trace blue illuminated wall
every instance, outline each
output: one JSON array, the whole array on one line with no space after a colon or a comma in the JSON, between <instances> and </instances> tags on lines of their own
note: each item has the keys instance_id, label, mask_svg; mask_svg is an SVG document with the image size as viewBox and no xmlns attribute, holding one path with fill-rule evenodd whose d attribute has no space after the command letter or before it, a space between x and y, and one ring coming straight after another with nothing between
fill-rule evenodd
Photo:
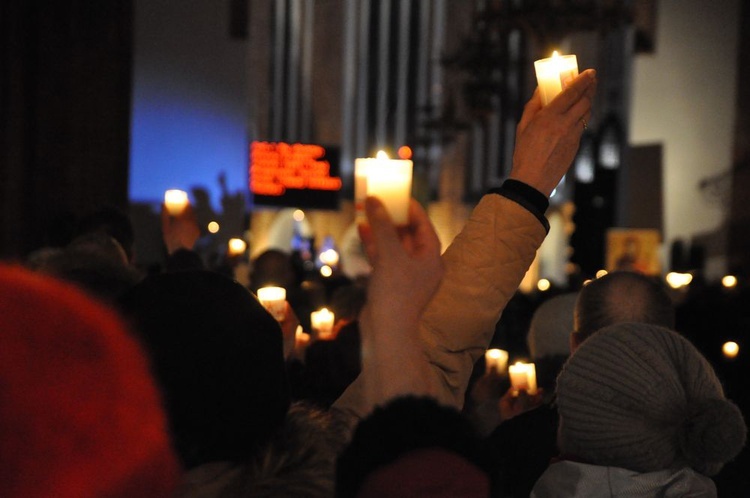
<instances>
[{"instance_id":1,"label":"blue illuminated wall","mask_svg":"<svg viewBox=\"0 0 750 498\"><path fill-rule=\"evenodd\" d=\"M136 0L133 100L131 131L129 194L132 203L160 203L165 189L178 188L189 191L196 186L209 190L213 207L219 209L221 192L218 178L223 172L229 192L247 191L247 114L245 102L246 60L246 41L229 38L229 2L208 0Z\"/></svg>"}]
</instances>

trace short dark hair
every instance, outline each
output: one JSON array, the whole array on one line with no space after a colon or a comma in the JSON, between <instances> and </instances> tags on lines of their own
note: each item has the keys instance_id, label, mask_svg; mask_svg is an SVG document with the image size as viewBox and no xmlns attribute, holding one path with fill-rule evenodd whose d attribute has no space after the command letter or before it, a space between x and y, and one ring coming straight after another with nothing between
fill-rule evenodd
<instances>
[{"instance_id":1,"label":"short dark hair","mask_svg":"<svg viewBox=\"0 0 750 498\"><path fill-rule=\"evenodd\" d=\"M647 323L673 329L675 325L675 307L660 280L635 272L617 271L596 279L583 287L579 293L574 312L574 327L575 341L578 345L595 332L604 327L618 323L629 322Z\"/></svg>"}]
</instances>

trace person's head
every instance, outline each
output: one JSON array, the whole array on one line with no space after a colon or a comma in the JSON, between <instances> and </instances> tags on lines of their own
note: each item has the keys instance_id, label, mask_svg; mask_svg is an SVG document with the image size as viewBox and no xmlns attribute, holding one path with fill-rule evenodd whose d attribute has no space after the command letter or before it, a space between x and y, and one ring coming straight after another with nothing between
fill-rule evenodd
<instances>
[{"instance_id":1,"label":"person's head","mask_svg":"<svg viewBox=\"0 0 750 498\"><path fill-rule=\"evenodd\" d=\"M87 291L96 297L108 302L112 302L134 285L142 278L140 272L130 265L120 244L112 237L102 232L91 232L78 237L65 247L50 254L40 264L38 259L32 267L61 279L72 283Z\"/></svg>"},{"instance_id":2,"label":"person's head","mask_svg":"<svg viewBox=\"0 0 750 498\"><path fill-rule=\"evenodd\" d=\"M526 339L531 358L536 366L537 381L539 386L551 396L554 391L554 383L560 369L570 354L570 335L573 328L573 311L577 297L577 293L565 293L551 298L541 304L535 311L532 317Z\"/></svg>"},{"instance_id":3,"label":"person's head","mask_svg":"<svg viewBox=\"0 0 750 498\"><path fill-rule=\"evenodd\" d=\"M718 472L723 464L735 457L744 446L747 430L739 409L725 398L721 384L708 362L687 339L663 327L641 323L621 323L604 328L586 340L568 360L557 380L557 401L560 418L558 437L561 452L595 465L619 467L638 472L647 472L688 467L709 476Z\"/></svg>"},{"instance_id":4,"label":"person's head","mask_svg":"<svg viewBox=\"0 0 750 498\"><path fill-rule=\"evenodd\" d=\"M574 309L577 299L577 293L566 293L551 298L541 304L535 311L532 317L527 337L527 343L532 360L537 360L545 357L560 356L568 356L570 352L569 341L569 336L573 328L573 321Z\"/></svg>"},{"instance_id":5,"label":"person's head","mask_svg":"<svg viewBox=\"0 0 750 498\"><path fill-rule=\"evenodd\" d=\"M302 403L293 403L289 410L282 428L270 441L261 454L240 466L238 471L218 496L227 497L237 497L272 498L292 496L304 496L310 498L326 498L334 495L334 485L335 463L342 437L333 417L327 412Z\"/></svg>"},{"instance_id":6,"label":"person's head","mask_svg":"<svg viewBox=\"0 0 750 498\"><path fill-rule=\"evenodd\" d=\"M129 318L151 357L154 372L165 393L166 405L175 445L185 467L192 468L205 463L217 461L244 461L253 456L273 435L283 421L290 404L290 398L283 357L281 331L279 325L248 290L238 283L220 274L208 271L186 271L149 276L120 299L121 308Z\"/></svg>"},{"instance_id":7,"label":"person's head","mask_svg":"<svg viewBox=\"0 0 750 498\"><path fill-rule=\"evenodd\" d=\"M81 218L78 222L76 229L76 237L84 235L98 233L106 234L116 240L124 252L128 262L132 262L134 258L135 233L132 221L126 213L119 209L111 206L107 206L99 209Z\"/></svg>"},{"instance_id":8,"label":"person's head","mask_svg":"<svg viewBox=\"0 0 750 498\"><path fill-rule=\"evenodd\" d=\"M251 288L255 293L260 288L266 286L273 286L284 287L289 291L295 288L298 283L299 279L291 258L288 254L278 250L271 249L262 253L253 261L251 277Z\"/></svg>"},{"instance_id":9,"label":"person's head","mask_svg":"<svg viewBox=\"0 0 750 498\"><path fill-rule=\"evenodd\" d=\"M672 301L664 288L657 280L636 272L619 271L610 273L592 281L581 289L574 310L573 332L571 336L571 349L575 349L595 332L609 325L625 322L635 322L653 324L672 329L675 324L675 310Z\"/></svg>"},{"instance_id":10,"label":"person's head","mask_svg":"<svg viewBox=\"0 0 750 498\"><path fill-rule=\"evenodd\" d=\"M95 302L74 287L49 277L17 268L0 266L0 421L0 460L3 469L0 481L0 497L52 496L64 498L170 497L178 480L179 467L171 446L161 397L150 374L145 355L114 312Z\"/></svg>"},{"instance_id":11,"label":"person's head","mask_svg":"<svg viewBox=\"0 0 750 498\"><path fill-rule=\"evenodd\" d=\"M358 425L348 446L338 458L336 478L336 496L361 498L383 496L406 497L489 496L489 478L484 469L479 442L471 424L455 409L440 405L434 399L418 397L402 397L376 409Z\"/></svg>"}]
</instances>

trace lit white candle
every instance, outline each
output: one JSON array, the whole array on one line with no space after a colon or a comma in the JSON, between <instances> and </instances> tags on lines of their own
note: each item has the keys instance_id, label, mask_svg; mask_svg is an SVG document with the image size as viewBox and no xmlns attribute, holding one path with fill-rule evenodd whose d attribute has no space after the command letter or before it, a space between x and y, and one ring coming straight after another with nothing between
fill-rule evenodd
<instances>
[{"instance_id":1,"label":"lit white candle","mask_svg":"<svg viewBox=\"0 0 750 498\"><path fill-rule=\"evenodd\" d=\"M500 375L505 375L507 372L508 352L500 349L489 349L485 354L486 373L489 374L493 372Z\"/></svg>"},{"instance_id":2,"label":"lit white candle","mask_svg":"<svg viewBox=\"0 0 750 498\"><path fill-rule=\"evenodd\" d=\"M354 198L355 218L359 221L365 220L365 214L364 205L367 194L367 173L369 165L375 159L369 158L355 158L354 179Z\"/></svg>"},{"instance_id":3,"label":"lit white candle","mask_svg":"<svg viewBox=\"0 0 750 498\"><path fill-rule=\"evenodd\" d=\"M305 349L309 345L310 339L310 335L304 332L301 326L298 326L295 332L295 344L294 348L295 352L301 357Z\"/></svg>"},{"instance_id":4,"label":"lit white candle","mask_svg":"<svg viewBox=\"0 0 750 498\"><path fill-rule=\"evenodd\" d=\"M534 363L527 363L517 362L514 364L509 366L508 368L511 384L515 392L523 390L532 395L537 394L537 387L535 367Z\"/></svg>"},{"instance_id":5,"label":"lit white candle","mask_svg":"<svg viewBox=\"0 0 750 498\"><path fill-rule=\"evenodd\" d=\"M563 90L563 82L569 79L575 78L578 74L578 67L576 55L567 55L561 56L555 51L550 58L541 59L534 62L538 84L541 94L542 101L545 106L555 98Z\"/></svg>"},{"instance_id":6,"label":"lit white candle","mask_svg":"<svg viewBox=\"0 0 750 498\"><path fill-rule=\"evenodd\" d=\"M359 159L355 160L355 207L360 196L362 205L366 196L374 196L379 198L385 205L395 225L408 225L408 211L411 195L413 164L411 160L403 160L389 159L385 151L379 151L376 158ZM356 168L360 168L360 176L366 179L357 179ZM357 190L358 180L360 185L360 190L358 195ZM361 195L363 187L365 194Z\"/></svg>"},{"instance_id":7,"label":"lit white candle","mask_svg":"<svg viewBox=\"0 0 750 498\"><path fill-rule=\"evenodd\" d=\"M173 216L178 216L183 212L189 203L188 195L185 191L174 189L165 191L164 197L164 203L169 214Z\"/></svg>"},{"instance_id":8,"label":"lit white candle","mask_svg":"<svg viewBox=\"0 0 750 498\"><path fill-rule=\"evenodd\" d=\"M264 307L277 321L281 321L285 318L286 308L285 299L286 301L286 290L281 287L264 287L258 289L257 295L260 302Z\"/></svg>"},{"instance_id":9,"label":"lit white candle","mask_svg":"<svg viewBox=\"0 0 750 498\"><path fill-rule=\"evenodd\" d=\"M330 311L326 308L322 308L321 310L311 313L311 326L316 333L318 339L323 340L331 339L333 334L334 317L334 313Z\"/></svg>"},{"instance_id":10,"label":"lit white candle","mask_svg":"<svg viewBox=\"0 0 750 498\"><path fill-rule=\"evenodd\" d=\"M247 243L243 240L239 238L231 238L228 243L228 256L239 256L243 254L247 248Z\"/></svg>"}]
</instances>

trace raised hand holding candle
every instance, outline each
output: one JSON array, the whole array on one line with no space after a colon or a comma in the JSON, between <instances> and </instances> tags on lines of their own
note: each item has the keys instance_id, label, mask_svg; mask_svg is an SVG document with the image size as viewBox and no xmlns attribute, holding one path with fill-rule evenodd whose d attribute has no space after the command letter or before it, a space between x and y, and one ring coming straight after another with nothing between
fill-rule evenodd
<instances>
[{"instance_id":1,"label":"raised hand holding candle","mask_svg":"<svg viewBox=\"0 0 750 498\"><path fill-rule=\"evenodd\" d=\"M563 89L563 84L568 80L578 76L578 70L577 59L575 55L565 55L561 56L554 50L552 57L535 61L535 70L543 105L545 106L555 98Z\"/></svg>"},{"instance_id":2,"label":"raised hand holding candle","mask_svg":"<svg viewBox=\"0 0 750 498\"><path fill-rule=\"evenodd\" d=\"M258 289L257 296L260 302L264 307L277 321L281 322L285 318L286 310L286 290L281 287L264 287Z\"/></svg>"},{"instance_id":3,"label":"raised hand holding candle","mask_svg":"<svg viewBox=\"0 0 750 498\"><path fill-rule=\"evenodd\" d=\"M386 207L395 225L408 225L408 212L411 194L413 162L409 160L403 160L389 159L385 151L379 151L376 158L358 159L355 165L355 171L358 163L366 179L366 190L365 196L374 196L379 198ZM355 206L357 202L357 195L355 191ZM357 181L355 172L355 190Z\"/></svg>"},{"instance_id":4,"label":"raised hand holding candle","mask_svg":"<svg viewBox=\"0 0 750 498\"><path fill-rule=\"evenodd\" d=\"M522 390L526 391L530 395L535 395L537 392L537 387L535 367L534 363L528 363L516 362L515 364L508 367L509 374L512 388L517 393Z\"/></svg>"},{"instance_id":5,"label":"raised hand holding candle","mask_svg":"<svg viewBox=\"0 0 750 498\"><path fill-rule=\"evenodd\" d=\"M507 371L508 352L500 349L489 349L485 354L486 374L494 373L500 375L506 375Z\"/></svg>"},{"instance_id":6,"label":"raised hand holding candle","mask_svg":"<svg viewBox=\"0 0 750 498\"><path fill-rule=\"evenodd\" d=\"M311 313L311 325L319 340L328 340L333 338L334 313L330 311L326 308L322 308L321 310Z\"/></svg>"},{"instance_id":7,"label":"raised hand holding candle","mask_svg":"<svg viewBox=\"0 0 750 498\"><path fill-rule=\"evenodd\" d=\"M173 216L178 216L183 212L189 203L188 196L185 191L174 189L166 190L164 197L164 204L169 214Z\"/></svg>"}]
</instances>

